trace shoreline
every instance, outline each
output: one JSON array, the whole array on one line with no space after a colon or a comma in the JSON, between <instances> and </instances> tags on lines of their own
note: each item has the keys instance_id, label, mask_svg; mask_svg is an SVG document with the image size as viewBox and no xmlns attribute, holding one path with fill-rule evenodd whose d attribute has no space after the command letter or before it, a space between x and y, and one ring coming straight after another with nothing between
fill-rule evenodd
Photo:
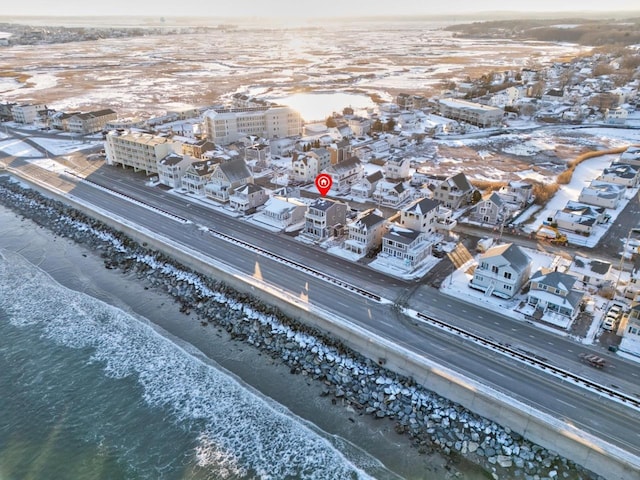
<instances>
[{"instance_id":1,"label":"shoreline","mask_svg":"<svg viewBox=\"0 0 640 480\"><path fill-rule=\"evenodd\" d=\"M315 383L309 377L322 380L320 393L326 401L332 395L331 404L349 404L345 410L353 415L347 419L355 423L354 417L368 418L379 426L380 418L398 432L394 434L408 445L414 443L417 453L440 451L451 461L457 459L462 464L481 464L484 468L485 475L493 473L495 478L508 478L525 475L560 475L564 478L587 478L591 475L568 461L508 431L416 386L408 379L403 379L361 358L354 352L344 352L339 343L323 337L303 326L296 325L299 332L283 339L269 334L270 324L264 330L265 316L274 318L287 328L295 326L272 309L255 303L247 296L233 297L233 293L214 283L213 290L217 292L222 289L222 296L230 295L235 306L234 322L220 323L220 305L206 305L203 289L210 290L207 284L194 287L194 282L170 281L157 276L159 262L171 262L161 257L153 262L138 262L130 255L137 250L138 260L141 255L151 253L118 237L121 247L132 248L128 257L102 247L106 268L123 270L126 275L133 275L181 299L183 312L192 310L200 316L201 328L213 318L218 318L218 329L222 325L234 337L258 346L268 353L273 363L279 362L292 373L302 373L289 378L304 377L309 388ZM298 334L305 336L302 343L311 343L313 355L301 350L296 343ZM402 408L402 399L396 400L404 395L418 401ZM314 335L325 342L320 352L313 343ZM347 368L355 372L345 372L344 357L352 364ZM363 394L354 398L354 388ZM30 212L32 217L38 222L36 213ZM344 381L342 377L355 377ZM365 388L356 387L360 382ZM74 232L67 232L72 238ZM40 195L35 192L29 196Z\"/></svg>"}]
</instances>

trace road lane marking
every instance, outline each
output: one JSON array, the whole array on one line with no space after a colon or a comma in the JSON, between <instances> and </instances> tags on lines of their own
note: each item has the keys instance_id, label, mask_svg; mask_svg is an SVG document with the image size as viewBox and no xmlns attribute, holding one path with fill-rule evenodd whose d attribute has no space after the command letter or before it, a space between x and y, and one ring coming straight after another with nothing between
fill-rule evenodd
<instances>
[{"instance_id":1,"label":"road lane marking","mask_svg":"<svg viewBox=\"0 0 640 480\"><path fill-rule=\"evenodd\" d=\"M569 403L559 399L556 399L557 401L569 407L574 409L576 408L575 405Z\"/></svg>"},{"instance_id":2,"label":"road lane marking","mask_svg":"<svg viewBox=\"0 0 640 480\"><path fill-rule=\"evenodd\" d=\"M492 372L497 375L498 375L502 377L506 377L506 375L491 368L488 368L486 369Z\"/></svg>"}]
</instances>

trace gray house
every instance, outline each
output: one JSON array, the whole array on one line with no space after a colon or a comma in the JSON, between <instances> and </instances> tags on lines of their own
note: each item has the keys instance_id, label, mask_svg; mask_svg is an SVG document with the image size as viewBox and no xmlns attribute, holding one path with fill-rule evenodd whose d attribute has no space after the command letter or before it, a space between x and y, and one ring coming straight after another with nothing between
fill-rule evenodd
<instances>
[{"instance_id":1,"label":"gray house","mask_svg":"<svg viewBox=\"0 0 640 480\"><path fill-rule=\"evenodd\" d=\"M321 241L334 235L335 228L339 225L345 226L348 208L347 204L324 198L320 198L310 205L305 215L305 225L303 233L317 241Z\"/></svg>"},{"instance_id":2,"label":"gray house","mask_svg":"<svg viewBox=\"0 0 640 480\"><path fill-rule=\"evenodd\" d=\"M528 280L531 268L531 260L521 248L513 244L509 243L490 248L480 256L479 264L475 270L474 275L470 283L470 287L485 292L486 296L492 295L502 298L512 298Z\"/></svg>"},{"instance_id":3,"label":"gray house","mask_svg":"<svg viewBox=\"0 0 640 480\"><path fill-rule=\"evenodd\" d=\"M434 190L434 199L439 201L446 207L455 210L467 204L471 201L472 195L474 189L464 174L461 172L453 176L447 178L438 184Z\"/></svg>"},{"instance_id":4,"label":"gray house","mask_svg":"<svg viewBox=\"0 0 640 480\"><path fill-rule=\"evenodd\" d=\"M477 203L471 212L470 219L484 224L497 225L506 220L508 213L505 203L498 193L493 192L491 195Z\"/></svg>"}]
</instances>

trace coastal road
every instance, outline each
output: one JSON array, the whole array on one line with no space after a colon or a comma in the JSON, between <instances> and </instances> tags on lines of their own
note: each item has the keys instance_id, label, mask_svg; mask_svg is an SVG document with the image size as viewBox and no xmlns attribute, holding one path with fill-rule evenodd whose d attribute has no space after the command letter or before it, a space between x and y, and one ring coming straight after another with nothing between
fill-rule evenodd
<instances>
[{"instance_id":1,"label":"coastal road","mask_svg":"<svg viewBox=\"0 0 640 480\"><path fill-rule=\"evenodd\" d=\"M394 314L388 305L381 305L309 275L216 238L198 229L197 225L182 225L167 217L85 184L77 184L72 191L72 195L125 218L150 230L212 257L221 258L235 268L249 275L259 274L264 281L300 297L305 297L310 302L364 327L370 331L499 390L607 440L635 454L640 455L640 416L638 412L610 401L590 392L559 380L539 371L512 361L462 339L425 325L416 326L412 319ZM461 312L443 304L442 309L434 309L436 317L445 312Z\"/></svg>"},{"instance_id":2,"label":"coastal road","mask_svg":"<svg viewBox=\"0 0 640 480\"><path fill-rule=\"evenodd\" d=\"M89 180L157 207L165 209L203 225L329 274L377 294L392 301L401 301L406 306L428 314L483 337L507 344L547 359L554 365L582 375L592 380L632 395L640 395L640 369L637 364L598 348L583 346L574 341L476 305L446 295L428 286L394 278L360 264L351 262L329 254L315 247L304 244L287 235L268 232L254 225L202 205L187 196L178 196L157 187L145 186L141 175L133 175L119 168L105 166L91 173ZM602 370L593 369L580 362L579 353L595 353L608 358L609 368Z\"/></svg>"}]
</instances>

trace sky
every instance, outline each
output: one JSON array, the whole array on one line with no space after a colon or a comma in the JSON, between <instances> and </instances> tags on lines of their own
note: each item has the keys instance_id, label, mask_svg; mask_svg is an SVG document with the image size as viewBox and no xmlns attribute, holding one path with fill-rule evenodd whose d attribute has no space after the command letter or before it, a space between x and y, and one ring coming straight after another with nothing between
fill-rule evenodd
<instances>
[{"instance_id":1,"label":"sky","mask_svg":"<svg viewBox=\"0 0 640 480\"><path fill-rule=\"evenodd\" d=\"M320 0L313 1L297 0L235 0L231 1L209 0L110 0L103 1L79 0L21 0L17 1L1 0L0 16L24 15L45 16L49 15L66 16L140 15L149 16L171 16L258 17L263 16L282 17L286 16L299 17L369 16L386 15L419 15L460 14L491 11L576 12L594 11L605 12L640 10L639 0L537 0L533 2L506 0L457 0L453 2L438 2L431 0Z\"/></svg>"}]
</instances>

